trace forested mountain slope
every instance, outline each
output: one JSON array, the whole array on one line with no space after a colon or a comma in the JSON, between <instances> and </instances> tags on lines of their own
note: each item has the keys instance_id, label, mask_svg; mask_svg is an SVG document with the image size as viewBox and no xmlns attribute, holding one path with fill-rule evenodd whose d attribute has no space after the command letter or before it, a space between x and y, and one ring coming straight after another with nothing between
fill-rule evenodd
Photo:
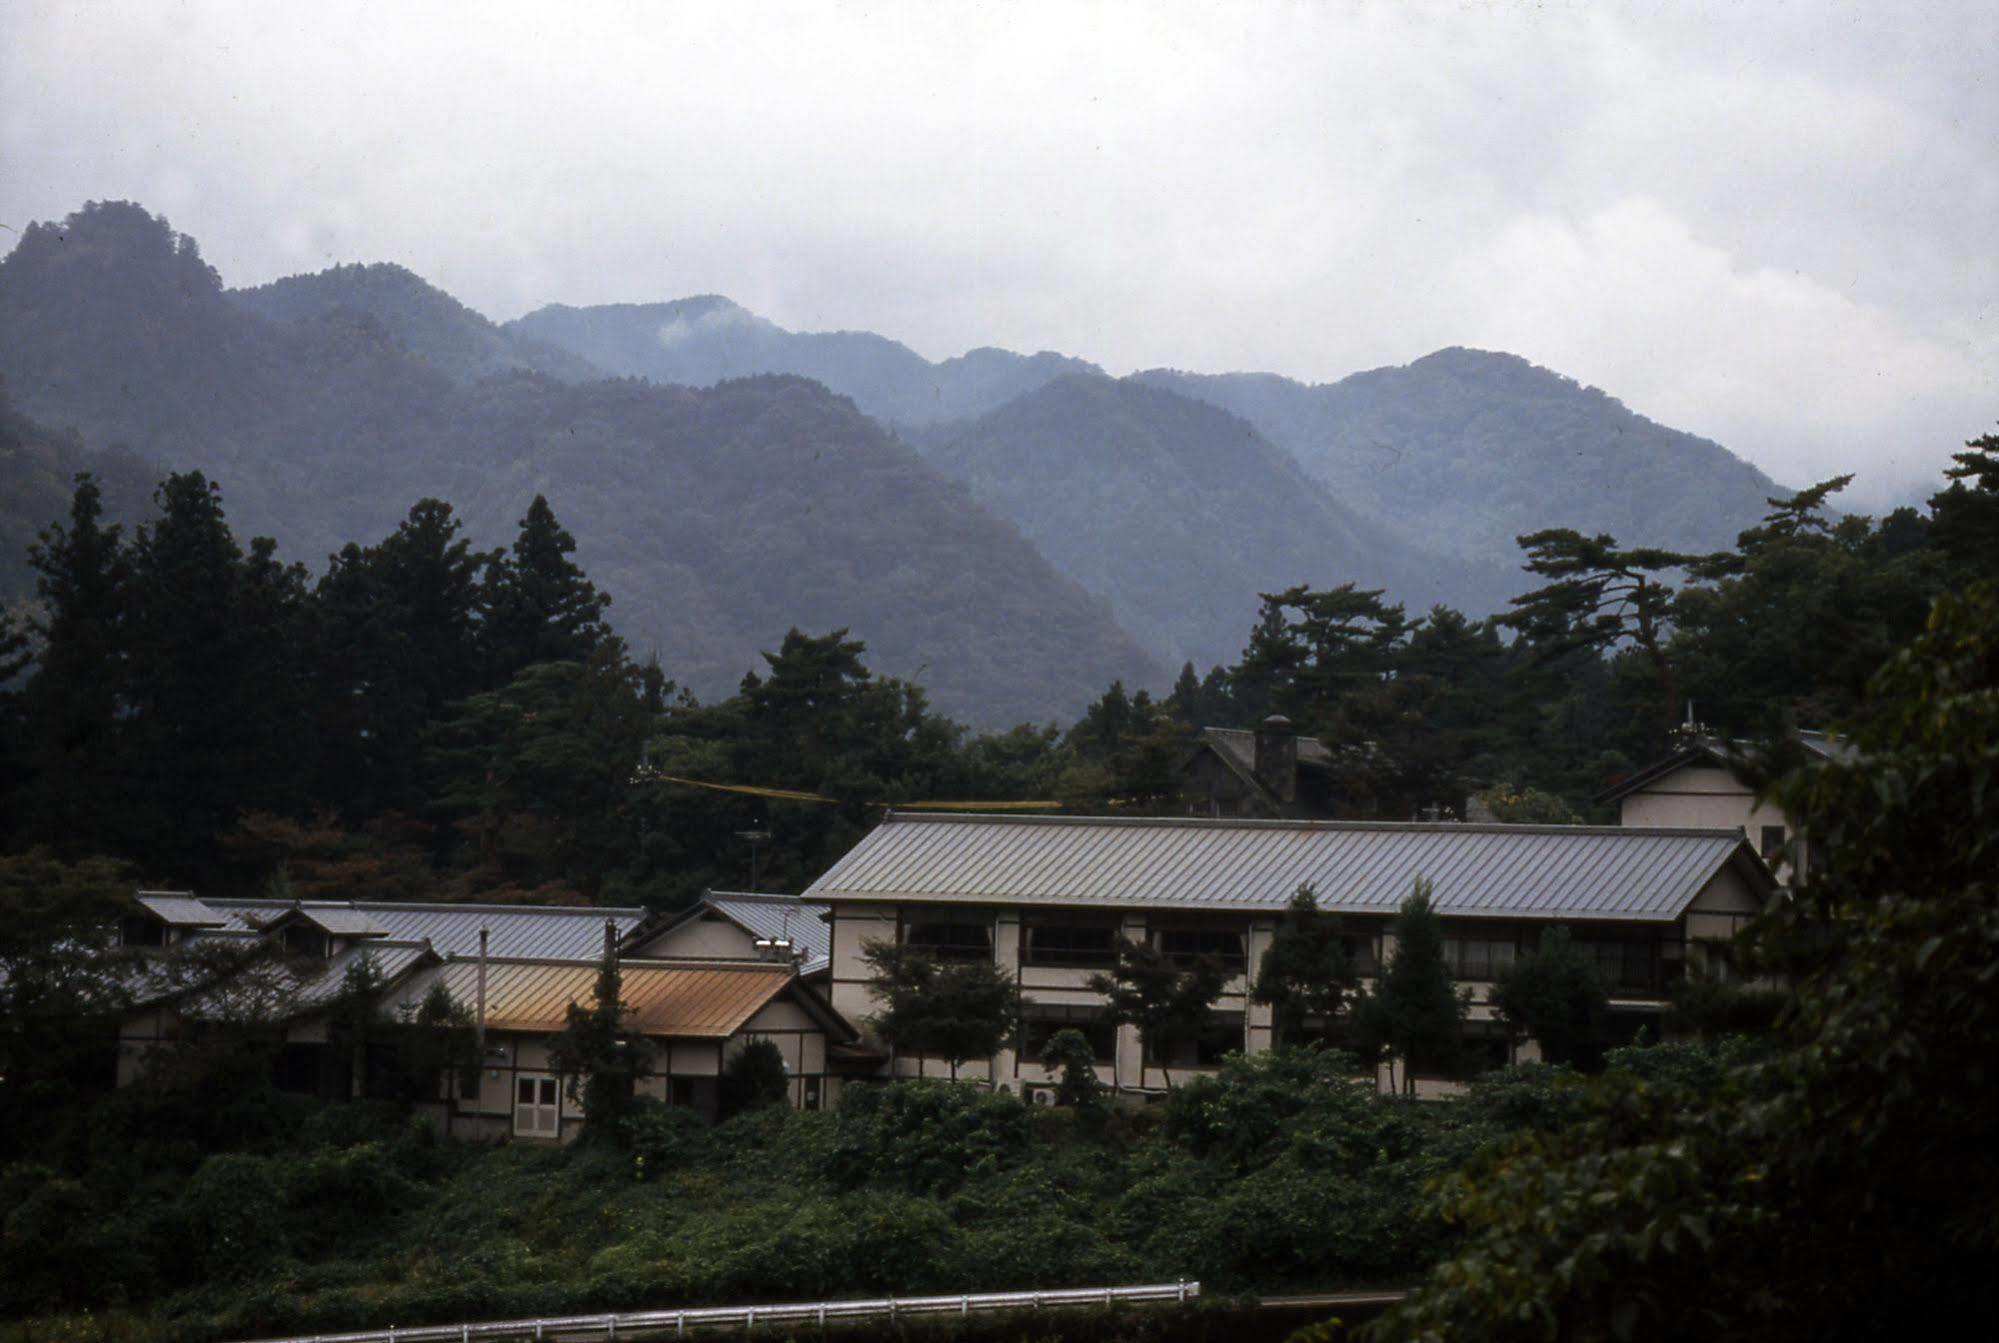
<instances>
[{"instance_id":1,"label":"forested mountain slope","mask_svg":"<svg viewBox=\"0 0 1999 1343\"><path fill-rule=\"evenodd\" d=\"M464 385L410 351L376 319L342 306L292 322L271 322L233 303L194 245L134 205L104 204L29 231L0 268L0 370L21 410L48 425L74 426L91 446L122 442L144 458L175 468L200 468L222 482L235 530L276 536L291 556L315 562L345 540L386 536L419 496L450 500L478 545L501 545L536 493L545 494L580 545L577 559L618 600L611 619L640 651L656 648L668 673L705 696L726 692L792 624L815 631L844 626L868 643L874 668L920 681L941 710L983 725L1074 714L1112 678L1159 684L1165 675L1098 602L1055 571L1022 536L842 399L798 378L764 377L699 391L626 381L568 385L524 372ZM7 554L17 589L22 556Z\"/></svg>"},{"instance_id":2,"label":"forested mountain slope","mask_svg":"<svg viewBox=\"0 0 1999 1343\"><path fill-rule=\"evenodd\" d=\"M1129 380L1069 374L978 419L914 432L915 441L932 462L967 485L978 499L1015 522L1065 573L1109 599L1121 623L1173 666L1190 659L1200 669L1232 662L1241 654L1259 594L1303 584L1324 588L1350 581L1387 589L1418 612L1465 589L1473 576L1421 558L1378 520L1359 516L1244 421L1214 406Z\"/></svg>"},{"instance_id":3,"label":"forested mountain slope","mask_svg":"<svg viewBox=\"0 0 1999 1343\"><path fill-rule=\"evenodd\" d=\"M1640 417L1611 396L1511 355L1452 347L1403 366L1365 371L1331 384L1308 385L1268 374L1201 375L1161 370L1136 375L1141 380L1222 406L1247 420L1359 511L1394 520L1399 535L1425 550L1517 567L1516 534L1553 526L1608 532L1629 543L1698 551L1727 547L1766 512L1765 499L1783 491L1759 470L1714 443Z\"/></svg>"},{"instance_id":4,"label":"forested mountain slope","mask_svg":"<svg viewBox=\"0 0 1999 1343\"><path fill-rule=\"evenodd\" d=\"M584 308L550 305L508 324L506 330L568 351L609 372L695 386L758 373L791 373L813 379L854 400L865 413L894 425L913 425L976 416L1066 373L1101 371L1082 360L1046 352L1031 356L984 347L934 364L898 342L862 330L795 334L719 296L701 296L663 303L608 305Z\"/></svg>"},{"instance_id":5,"label":"forested mountain slope","mask_svg":"<svg viewBox=\"0 0 1999 1343\"><path fill-rule=\"evenodd\" d=\"M389 264L339 265L323 272L288 277L261 286L231 290L227 296L240 307L275 322L301 322L343 313L373 318L406 347L458 381L474 381L508 371L538 372L567 381L592 381L606 376L598 368L568 351L510 333L401 266Z\"/></svg>"},{"instance_id":6,"label":"forested mountain slope","mask_svg":"<svg viewBox=\"0 0 1999 1343\"><path fill-rule=\"evenodd\" d=\"M1611 396L1508 354L1452 348L1399 367L1377 369L1318 386L1262 373L1203 375L1153 369L1134 378L1229 412L1297 461L1348 510L1434 562L1393 596L1418 610L1435 599L1478 613L1500 608L1519 590L1517 535L1553 526L1610 532L1624 541L1696 551L1727 547L1781 489L1759 471L1718 445L1636 415ZM935 365L885 336L860 332L791 333L719 296L656 304L542 308L507 327L616 373L697 385L755 372L790 372L817 379L876 417L936 444L939 424L978 418L1069 374L1101 372L1079 359L1045 353L1028 358L986 348ZM1068 507L1060 498L1030 504L1036 482L1018 480L1004 490L1018 502L1007 510L1046 546L1053 540L1033 519ZM1095 587L1099 570L1058 558L1070 572ZM997 475L988 474L982 496L999 502ZM1193 525L1190 519L1160 518L1162 527ZM1051 408L1042 404L1026 414L1044 421ZM1098 429L1079 423L1074 432L1087 438Z\"/></svg>"}]
</instances>

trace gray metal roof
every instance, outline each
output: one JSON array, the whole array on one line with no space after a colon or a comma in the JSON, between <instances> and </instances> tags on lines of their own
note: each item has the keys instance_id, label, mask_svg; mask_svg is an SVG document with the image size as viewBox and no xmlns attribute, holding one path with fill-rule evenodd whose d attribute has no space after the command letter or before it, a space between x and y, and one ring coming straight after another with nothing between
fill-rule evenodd
<instances>
[{"instance_id":1,"label":"gray metal roof","mask_svg":"<svg viewBox=\"0 0 1999 1343\"><path fill-rule=\"evenodd\" d=\"M489 955L591 960L602 954L604 921L612 920L621 939L644 921L647 911L634 907L570 907L410 903L210 899L205 904L232 919L232 925L255 931L296 907L318 922L334 918L363 920L368 927L396 941L428 941L439 954L455 956L477 955L479 928L489 928Z\"/></svg>"},{"instance_id":2,"label":"gray metal roof","mask_svg":"<svg viewBox=\"0 0 1999 1343\"><path fill-rule=\"evenodd\" d=\"M831 931L826 919L830 907L822 903L809 903L794 895L764 894L709 891L702 903L760 938L789 939L799 954L799 973L810 975L830 966Z\"/></svg>"},{"instance_id":3,"label":"gray metal roof","mask_svg":"<svg viewBox=\"0 0 1999 1343\"><path fill-rule=\"evenodd\" d=\"M383 937L388 932L362 907L332 906L316 903L300 906L299 916L316 925L329 934L339 937Z\"/></svg>"},{"instance_id":4,"label":"gray metal roof","mask_svg":"<svg viewBox=\"0 0 1999 1343\"><path fill-rule=\"evenodd\" d=\"M392 985L414 966L431 954L431 948L425 942L371 941L347 948L326 962L324 971L300 986L293 999L292 1010L306 1011L338 996L345 987L349 971L366 960L372 963L383 984Z\"/></svg>"},{"instance_id":5,"label":"gray metal roof","mask_svg":"<svg viewBox=\"0 0 1999 1343\"><path fill-rule=\"evenodd\" d=\"M220 927L228 923L228 918L188 892L139 891L135 898L137 903L164 923L178 927Z\"/></svg>"},{"instance_id":6,"label":"gray metal roof","mask_svg":"<svg viewBox=\"0 0 1999 1343\"><path fill-rule=\"evenodd\" d=\"M1392 914L1419 877L1431 881L1437 909L1446 916L1668 921L1677 918L1724 865L1738 859L1753 873L1760 865L1738 831L1499 825L892 814L804 892L805 900L832 903L861 900L994 904L1052 904L1257 911L1282 909L1302 883L1312 883L1322 907L1349 913Z\"/></svg>"}]
</instances>

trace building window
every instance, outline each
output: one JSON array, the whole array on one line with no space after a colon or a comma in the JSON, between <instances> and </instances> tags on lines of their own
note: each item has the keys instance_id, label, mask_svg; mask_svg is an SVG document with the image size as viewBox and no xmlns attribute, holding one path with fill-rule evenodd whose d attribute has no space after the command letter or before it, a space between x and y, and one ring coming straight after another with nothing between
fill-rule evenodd
<instances>
[{"instance_id":1,"label":"building window","mask_svg":"<svg viewBox=\"0 0 1999 1343\"><path fill-rule=\"evenodd\" d=\"M992 955L992 936L990 924L936 920L927 920L909 925L905 938L907 944L925 949L940 961L967 961L990 960Z\"/></svg>"},{"instance_id":2,"label":"building window","mask_svg":"<svg viewBox=\"0 0 1999 1343\"><path fill-rule=\"evenodd\" d=\"M1786 828L1781 825L1766 825L1761 827L1760 854L1766 861L1774 864L1781 860L1786 840Z\"/></svg>"},{"instance_id":3,"label":"building window","mask_svg":"<svg viewBox=\"0 0 1999 1343\"><path fill-rule=\"evenodd\" d=\"M1642 940L1594 940L1577 942L1578 948L1594 956L1598 975L1607 989L1655 993L1660 989L1662 965L1657 942Z\"/></svg>"},{"instance_id":4,"label":"building window","mask_svg":"<svg viewBox=\"0 0 1999 1343\"><path fill-rule=\"evenodd\" d=\"M1152 1042L1149 1061L1159 1067L1218 1067L1227 1055L1244 1052L1244 1014L1233 1012L1211 1013L1206 1023L1195 1033L1163 1042Z\"/></svg>"},{"instance_id":5,"label":"building window","mask_svg":"<svg viewBox=\"0 0 1999 1343\"><path fill-rule=\"evenodd\" d=\"M1155 944L1182 969L1190 968L1200 959L1207 958L1218 962L1231 974L1242 974L1246 964L1243 936L1240 931L1220 928L1160 928L1154 932Z\"/></svg>"},{"instance_id":6,"label":"building window","mask_svg":"<svg viewBox=\"0 0 1999 1343\"><path fill-rule=\"evenodd\" d=\"M534 1138L552 1138L560 1136L560 1125L558 1079L548 1075L521 1074L517 1076L513 1131L516 1136Z\"/></svg>"},{"instance_id":7,"label":"building window","mask_svg":"<svg viewBox=\"0 0 1999 1343\"><path fill-rule=\"evenodd\" d=\"M166 926L161 922L145 915L129 915L124 918L121 925L121 941L125 946L144 947L159 947L166 944Z\"/></svg>"},{"instance_id":8,"label":"building window","mask_svg":"<svg viewBox=\"0 0 1999 1343\"><path fill-rule=\"evenodd\" d=\"M1518 939L1510 934L1502 937L1445 937L1442 942L1444 960L1455 979L1486 981L1492 980L1516 961L1518 952Z\"/></svg>"},{"instance_id":9,"label":"building window","mask_svg":"<svg viewBox=\"0 0 1999 1343\"><path fill-rule=\"evenodd\" d=\"M1047 1042L1063 1029L1076 1029L1090 1042L1095 1062L1112 1063L1116 1055L1117 1025L1103 1017L1101 1009L1084 1006L1036 1005L1023 1024L1021 1056L1024 1061L1044 1061Z\"/></svg>"},{"instance_id":10,"label":"building window","mask_svg":"<svg viewBox=\"0 0 1999 1343\"><path fill-rule=\"evenodd\" d=\"M1356 973L1365 976L1374 976L1380 972L1380 939L1378 935L1342 935L1341 942L1343 951Z\"/></svg>"},{"instance_id":11,"label":"building window","mask_svg":"<svg viewBox=\"0 0 1999 1343\"><path fill-rule=\"evenodd\" d=\"M1113 922L1053 922L1031 921L1024 926L1023 960L1028 966L1108 968L1116 965L1117 924Z\"/></svg>"}]
</instances>

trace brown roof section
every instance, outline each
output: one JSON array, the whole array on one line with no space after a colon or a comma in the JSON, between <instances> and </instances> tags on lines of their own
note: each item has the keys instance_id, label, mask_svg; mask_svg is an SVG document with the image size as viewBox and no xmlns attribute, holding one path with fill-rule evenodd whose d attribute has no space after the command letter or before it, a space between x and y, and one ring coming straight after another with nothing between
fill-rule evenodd
<instances>
[{"instance_id":1,"label":"brown roof section","mask_svg":"<svg viewBox=\"0 0 1999 1343\"><path fill-rule=\"evenodd\" d=\"M627 1027L655 1037L724 1039L733 1034L796 978L788 965L744 963L626 962L621 967L621 997L628 1007ZM489 1028L541 1032L561 1031L570 1005L591 1006L598 967L591 963L493 960L487 966L486 1023ZM456 1003L469 1010L477 1002L477 960L456 960L434 971ZM430 989L431 977L422 977L402 995L418 1003Z\"/></svg>"}]
</instances>

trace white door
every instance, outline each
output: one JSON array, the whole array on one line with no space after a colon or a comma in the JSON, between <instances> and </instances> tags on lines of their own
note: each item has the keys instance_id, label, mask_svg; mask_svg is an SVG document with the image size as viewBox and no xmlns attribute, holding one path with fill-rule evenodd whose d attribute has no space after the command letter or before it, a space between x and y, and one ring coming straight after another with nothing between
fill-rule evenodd
<instances>
[{"instance_id":1,"label":"white door","mask_svg":"<svg viewBox=\"0 0 1999 1343\"><path fill-rule=\"evenodd\" d=\"M513 1131L517 1137L555 1138L559 1136L560 1126L558 1080L548 1075L517 1074Z\"/></svg>"}]
</instances>

